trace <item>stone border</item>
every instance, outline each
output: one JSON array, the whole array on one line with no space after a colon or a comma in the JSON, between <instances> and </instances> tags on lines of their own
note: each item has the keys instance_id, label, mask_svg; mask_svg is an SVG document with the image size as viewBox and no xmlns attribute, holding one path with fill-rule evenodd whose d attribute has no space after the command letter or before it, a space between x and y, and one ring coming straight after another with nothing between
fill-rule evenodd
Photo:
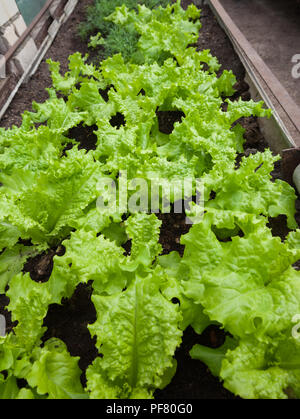
<instances>
[{"instance_id":1,"label":"stone border","mask_svg":"<svg viewBox=\"0 0 300 419\"><path fill-rule=\"evenodd\" d=\"M0 24L1 22L0 31L0 78L2 79L11 74L19 78L26 70L31 60L37 52L37 48L34 41L30 36L23 45L21 50L16 53L13 59L8 63L7 70L5 67L5 59L4 57L8 50L16 43L26 30L27 26L16 5L15 0L2 0L0 6Z\"/></svg>"}]
</instances>

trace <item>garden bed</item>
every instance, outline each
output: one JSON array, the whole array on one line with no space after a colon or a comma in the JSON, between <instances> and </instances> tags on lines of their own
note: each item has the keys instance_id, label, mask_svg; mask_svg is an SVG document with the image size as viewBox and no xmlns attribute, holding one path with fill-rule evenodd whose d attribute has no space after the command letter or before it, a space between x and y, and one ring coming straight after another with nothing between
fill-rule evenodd
<instances>
[{"instance_id":1,"label":"garden bed","mask_svg":"<svg viewBox=\"0 0 300 419\"><path fill-rule=\"evenodd\" d=\"M190 359L189 352L194 345L198 343L215 348L223 344L225 337L225 333L215 326L210 326L200 337L190 327L185 331L182 344L176 353L178 368L175 376L171 383L163 390L156 390L155 398L182 399L208 399L235 398L232 394L223 388L217 378L213 377L206 366L199 361ZM72 299L64 300L63 305L51 305L44 323L48 329L42 341L45 341L52 337L56 337L65 342L71 355L80 357L79 365L82 370L82 383L85 383L85 369L97 357L98 352L95 346L95 339L91 338L87 325L96 322L96 312L91 300L91 285L79 285ZM238 80L234 99L250 100L248 86L244 81L245 71L238 57L235 53L228 39L222 30L208 7L204 5L201 19L203 27L200 32L198 43L199 49L210 49L212 54L218 57L223 69L233 70ZM2 121L0 126L9 127L14 124L20 125L22 112L29 110L33 101L42 102L48 98L44 88L51 85L47 64L43 61L38 71L28 84L21 88ZM86 43L82 42L76 35L77 26L82 18L85 6L93 1L79 3L73 15L61 30L56 40L49 51L46 58L50 57L56 61L60 61L62 72L67 71L67 57L76 51L87 53ZM175 250L182 255L184 248L180 243L180 237L190 231L185 222L185 215L164 214L158 216L162 221L160 240L165 255ZM39 282L44 282L48 280L52 271L54 255L64 255L64 249L61 245L33 258L26 263L23 271L30 273L33 280ZM268 146L260 130L255 117L243 118L240 122L246 131L245 156L264 150ZM96 139L91 126L87 128L80 126L73 129L70 138L74 138L80 143L80 147L89 150L93 149ZM284 239L288 232L285 216L269 221L274 234ZM160 119L160 132L172 132L174 123L181 116L165 112ZM3 309L8 303L7 296L0 296L0 313L5 314L9 331L13 327L8 312ZM280 165L277 165L274 174L274 178L281 178ZM192 1L183 1L183 5L187 6ZM296 220L300 222L299 213Z\"/></svg>"}]
</instances>

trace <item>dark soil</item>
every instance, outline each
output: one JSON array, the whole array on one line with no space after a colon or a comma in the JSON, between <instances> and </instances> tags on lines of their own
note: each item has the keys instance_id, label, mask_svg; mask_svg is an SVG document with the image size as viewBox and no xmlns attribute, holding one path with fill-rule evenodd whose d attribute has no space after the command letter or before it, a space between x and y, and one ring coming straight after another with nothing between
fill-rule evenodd
<instances>
[{"instance_id":1,"label":"dark soil","mask_svg":"<svg viewBox=\"0 0 300 419\"><path fill-rule=\"evenodd\" d=\"M48 281L51 275L53 268L53 260L54 256L62 256L65 252L64 247L60 245L57 248L48 250L48 251L29 259L25 264L23 270L24 273L30 273L31 279L35 281L40 283Z\"/></svg>"},{"instance_id":2,"label":"dark soil","mask_svg":"<svg viewBox=\"0 0 300 419\"><path fill-rule=\"evenodd\" d=\"M62 305L50 305L47 316L44 321L44 324L48 329L43 338L43 342L54 337L58 338L65 342L71 355L80 357L79 366L83 370L82 379L83 386L86 382L85 371L98 355L96 347L96 338L92 339L87 328L88 324L94 323L97 319L95 308L91 300L92 290L91 285L80 284L77 288L74 294L70 300L63 300Z\"/></svg>"},{"instance_id":3,"label":"dark soil","mask_svg":"<svg viewBox=\"0 0 300 419\"><path fill-rule=\"evenodd\" d=\"M188 354L195 344L200 344L216 348L224 343L225 336L224 332L220 330L215 326L209 326L200 337L196 334L190 326L184 333L182 345L178 349L176 353L176 359L178 364L176 374L171 383L165 389L156 391L155 396L156 399L235 399L236 397L224 388L221 382L216 378L212 376L206 365L199 361L191 359Z\"/></svg>"},{"instance_id":4,"label":"dark soil","mask_svg":"<svg viewBox=\"0 0 300 419\"><path fill-rule=\"evenodd\" d=\"M182 111L157 111L156 114L158 119L159 129L162 133L170 135L173 131L175 122L181 122L185 115Z\"/></svg>"},{"instance_id":5,"label":"dark soil","mask_svg":"<svg viewBox=\"0 0 300 419\"><path fill-rule=\"evenodd\" d=\"M186 218L185 214L157 214L158 218L162 221L161 231L160 242L163 248L163 254L167 254L173 251L177 251L182 257L184 250L184 246L180 244L180 238L183 234L187 234L191 226L186 223Z\"/></svg>"},{"instance_id":6,"label":"dark soil","mask_svg":"<svg viewBox=\"0 0 300 419\"><path fill-rule=\"evenodd\" d=\"M199 343L212 347L218 347L224 342L225 334L215 326L210 326L200 337L190 327L185 331L182 344L175 354L178 364L177 373L169 386L155 393L157 399L229 399L235 397L225 389L217 378L213 377L205 365L190 358L189 352L194 344ZM82 382L85 383L85 370L98 354L95 344L88 331L87 325L95 322L96 314L91 299L91 284L79 286L71 299L63 301L61 305L51 305L44 324L48 329L42 341L55 337L59 338L65 342L71 354L80 357L80 366L83 372ZM200 32L198 44L199 48L209 48L219 59L224 68L233 70L237 77L238 81L234 98L250 99L248 86L244 81L245 71L225 34L218 24L209 8L204 6L202 16L203 28ZM14 124L20 124L22 112L30 108L33 100L40 102L48 98L44 88L51 85L47 66L44 60L38 71L28 84L21 88L1 123L2 126L9 127ZM86 45L77 36L77 25L83 18L84 9L92 0L80 2L72 16L62 29L46 57L61 61L62 72L67 70L67 57L76 51L87 53ZM188 232L190 226L185 224L185 216L181 214L159 214L162 224L160 242L163 247L163 254L176 250L182 255L185 247L180 244L180 237ZM30 272L32 279L39 282L47 281L51 275L54 255L63 255L64 250L61 246L28 261L24 268L24 272ZM265 150L267 144L259 128L256 118L251 117L239 120L246 130L245 155ZM81 149L94 150L97 138L93 132L96 127L85 127L81 125L69 131L68 138L78 140ZM158 113L160 130L167 133L172 132L175 122L180 120L184 116L181 112ZM279 217L270 221L274 234L284 238L287 232L285 219ZM4 308L8 302L7 296L0 295L0 313L7 317L7 332L11 331L12 325L9 314ZM120 127L124 122L121 114L115 116L111 123ZM277 165L273 178L281 178L280 167ZM192 1L184 0L182 5L187 6ZM72 148L72 142L65 148Z\"/></svg>"}]
</instances>

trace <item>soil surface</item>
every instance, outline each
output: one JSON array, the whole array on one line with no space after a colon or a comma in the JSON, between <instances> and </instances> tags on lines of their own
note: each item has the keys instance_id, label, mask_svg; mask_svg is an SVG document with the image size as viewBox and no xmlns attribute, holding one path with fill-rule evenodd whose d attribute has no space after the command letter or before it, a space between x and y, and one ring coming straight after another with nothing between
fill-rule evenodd
<instances>
[{"instance_id":1,"label":"soil surface","mask_svg":"<svg viewBox=\"0 0 300 419\"><path fill-rule=\"evenodd\" d=\"M178 368L175 376L171 383L166 388L155 393L156 399L228 399L235 398L232 394L225 390L219 380L213 377L205 365L190 358L189 353L194 344L198 343L213 347L219 347L224 341L225 337L224 332L215 326L210 326L200 337L190 327L185 331L182 344L176 353ZM71 299L63 301L61 305L51 305L44 324L48 329L43 339L45 341L52 337L58 337L66 343L71 355L80 357L80 366L82 370L82 382L85 383L85 369L98 355L94 340L90 336L86 325L95 323L96 317L95 309L91 301L91 284L79 286ZM245 100L250 99L247 85L243 80L245 73L244 69L225 34L218 24L209 8L204 6L202 16L203 29L201 29L198 44L199 49L209 48L213 54L217 56L224 68L233 70L238 80L235 99L241 97ZM8 127L21 122L20 113L30 108L33 100L40 102L48 98L44 89L51 84L46 64L44 60L38 71L28 84L21 88L1 123L2 126ZM70 19L62 29L46 56L62 62L62 72L67 70L67 57L78 50L83 53L87 52L86 46L77 36L77 25L83 18L84 9L92 0L80 2ZM163 247L163 254L176 250L182 255L185 248L180 244L180 237L188 232L190 227L185 222L185 215L175 214L161 214L162 225L160 241ZM64 248L60 246L28 261L24 268L24 272L29 272L33 280L44 282L48 280L51 274L53 265L53 256L64 254ZM246 130L245 156L258 151L263 151L267 146L264 138L260 131L256 118L244 118L239 121ZM80 147L89 150L94 148L96 139L93 133L93 127L89 128L78 126L70 131L69 138L73 138L80 142ZM159 114L160 128L162 132L171 132L175 121L180 120L183 115L171 113ZM270 221L274 234L284 238L287 233L286 220L279 217ZM5 309L9 299L5 296L0 294L0 314L4 314L7 319L7 332L13 328L9 314ZM281 178L280 165L276 165L273 178ZM183 6L187 6L191 1L183 0ZM114 122L122 125L122 117Z\"/></svg>"}]
</instances>

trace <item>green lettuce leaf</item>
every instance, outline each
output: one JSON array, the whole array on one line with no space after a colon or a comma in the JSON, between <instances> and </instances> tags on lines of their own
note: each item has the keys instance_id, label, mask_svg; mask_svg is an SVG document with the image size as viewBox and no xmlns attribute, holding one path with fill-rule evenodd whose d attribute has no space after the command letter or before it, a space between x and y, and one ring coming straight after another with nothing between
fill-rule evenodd
<instances>
[{"instance_id":1,"label":"green lettuce leaf","mask_svg":"<svg viewBox=\"0 0 300 419\"><path fill-rule=\"evenodd\" d=\"M87 56L83 57L78 51L69 57L69 71L63 77L60 73L60 63L54 61L50 59L47 60L51 74L52 81L54 89L67 96L77 84L89 77L97 80L99 84L99 88L104 89L106 86L102 79L101 74L94 65L86 63L87 59Z\"/></svg>"},{"instance_id":2,"label":"green lettuce leaf","mask_svg":"<svg viewBox=\"0 0 300 419\"><path fill-rule=\"evenodd\" d=\"M34 282L31 278L29 274L24 275L20 274L14 277L10 282L9 289L6 293L10 300L9 304L7 308L11 313L12 317L12 321L18 321L17 325L14 329L14 333L18 340L18 344L23 346L27 350L29 350L37 344L44 333L46 329L43 327L43 322L48 310L48 306L51 302L51 296L48 290L47 282L46 284Z\"/></svg>"},{"instance_id":3,"label":"green lettuce leaf","mask_svg":"<svg viewBox=\"0 0 300 419\"><path fill-rule=\"evenodd\" d=\"M221 347L217 348L212 348L202 345L194 345L190 352L191 359L196 359L201 361L205 363L208 367L213 375L217 377L219 376L222 368L222 363L226 356L229 350L233 350L237 346L237 342L233 339L227 336L224 343Z\"/></svg>"},{"instance_id":4,"label":"green lettuce leaf","mask_svg":"<svg viewBox=\"0 0 300 419\"><path fill-rule=\"evenodd\" d=\"M30 372L26 377L29 384L32 388L36 388L38 395L47 395L49 399L85 399L89 397L84 391L80 382L80 378L81 372L78 366L79 357L71 357L64 343L57 339L51 339L45 343L43 348L37 348L33 354L35 361Z\"/></svg>"},{"instance_id":5,"label":"green lettuce leaf","mask_svg":"<svg viewBox=\"0 0 300 419\"><path fill-rule=\"evenodd\" d=\"M27 260L28 259L35 256L39 253L37 249L31 246L16 245L11 249L6 249L0 256L0 294L4 294L7 285L8 285L15 275L19 274L23 268L24 265Z\"/></svg>"},{"instance_id":6,"label":"green lettuce leaf","mask_svg":"<svg viewBox=\"0 0 300 419\"><path fill-rule=\"evenodd\" d=\"M299 380L300 376L299 352L300 348L299 342L290 336L286 335L284 339L275 339L272 344L264 344L253 339L241 340L236 349L228 351L224 360L223 359L220 375L224 382L224 386L232 392L246 399L276 399L299 398L300 394Z\"/></svg>"},{"instance_id":7,"label":"green lettuce leaf","mask_svg":"<svg viewBox=\"0 0 300 419\"><path fill-rule=\"evenodd\" d=\"M229 167L223 169L223 174L217 178L208 175L205 180L206 195L208 196L213 190L216 195L214 199L206 203L206 207L220 209L224 210L239 211L252 214L263 215L271 217L276 217L281 214L286 215L288 226L292 229L297 228L297 224L294 217L296 211L295 206L296 195L294 189L287 183L278 179L271 183L271 173L274 169L274 162L278 160L280 156L273 156L269 149L262 153L257 153L248 157L243 157L239 168L235 170Z\"/></svg>"},{"instance_id":8,"label":"green lettuce leaf","mask_svg":"<svg viewBox=\"0 0 300 419\"><path fill-rule=\"evenodd\" d=\"M87 283L93 280L93 287L95 292L100 294L104 293L111 294L119 292L127 285L128 278L121 268L122 263L125 263L124 249L116 245L116 243L107 239L102 235L97 236L96 232L80 230L71 235L70 239L62 242L66 249L65 255L60 257L54 256L54 268L48 284L50 290L53 298L56 303L60 303L62 297L70 298L79 283Z\"/></svg>"},{"instance_id":9,"label":"green lettuce leaf","mask_svg":"<svg viewBox=\"0 0 300 419\"><path fill-rule=\"evenodd\" d=\"M293 238L284 243L277 237L272 237L271 230L266 227L266 220L234 213L216 219L215 212L206 214L202 223L193 226L188 234L182 238L182 242L186 247L182 263L188 274L187 280L184 284L185 292L188 297L203 305L204 313L208 315L210 319L218 322L234 336L244 338L253 334L259 340L266 342L271 342L273 336L290 326L293 315L299 312L300 304L299 272L291 266L299 259L299 248L290 247L289 243L299 243L300 231L294 233ZM214 226L218 229L223 228L234 232L229 241L221 241L217 239L218 230L214 232ZM234 229L236 225L241 232L236 233Z\"/></svg>"}]
</instances>

